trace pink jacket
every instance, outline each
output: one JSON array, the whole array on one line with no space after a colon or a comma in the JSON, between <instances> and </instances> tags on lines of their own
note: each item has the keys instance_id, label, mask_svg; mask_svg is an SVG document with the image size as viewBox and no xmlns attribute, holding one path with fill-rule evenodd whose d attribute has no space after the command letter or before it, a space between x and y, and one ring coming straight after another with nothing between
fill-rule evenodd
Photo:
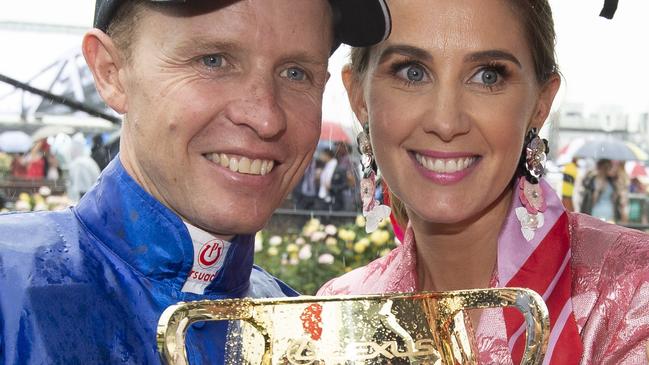
<instances>
[{"instance_id":1,"label":"pink jacket","mask_svg":"<svg viewBox=\"0 0 649 365\"><path fill-rule=\"evenodd\" d=\"M584 350L580 364L648 364L647 348L649 336L649 235L641 232L606 223L582 214L568 213L572 309ZM317 295L368 294L416 291L416 271L415 242L412 229L408 227L403 243L386 256L376 260L369 264L330 281L321 288ZM476 330L480 363L489 364L512 364L502 309L491 309L484 311ZM492 287L503 286L503 277L511 276L512 268L524 260L516 257L519 253L512 253L520 238L510 217L504 228L499 241L498 270L494 275ZM546 195L551 193L546 221L551 221L564 212L556 197L545 185ZM546 355L545 363L550 363L551 356ZM550 348L554 344L551 335ZM564 362L555 360L556 365Z\"/></svg>"}]
</instances>

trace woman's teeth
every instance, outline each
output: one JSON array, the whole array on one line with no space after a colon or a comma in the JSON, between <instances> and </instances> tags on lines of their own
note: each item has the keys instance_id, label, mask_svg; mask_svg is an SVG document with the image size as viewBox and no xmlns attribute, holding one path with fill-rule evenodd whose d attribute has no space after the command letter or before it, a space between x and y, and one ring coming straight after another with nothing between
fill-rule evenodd
<instances>
[{"instance_id":1,"label":"woman's teeth","mask_svg":"<svg viewBox=\"0 0 649 365\"><path fill-rule=\"evenodd\" d=\"M433 158L425 156L415 153L416 160L425 168L431 171L438 173L453 173L464 170L472 165L475 161L476 157L457 158L447 159L441 159Z\"/></svg>"},{"instance_id":2,"label":"woman's teeth","mask_svg":"<svg viewBox=\"0 0 649 365\"><path fill-rule=\"evenodd\" d=\"M224 153L210 153L203 155L209 160L216 164L219 164L223 167L228 168L232 171L244 174L259 175L265 175L271 172L274 166L274 160L264 160L256 159L252 160L246 157L231 155L227 155Z\"/></svg>"}]
</instances>

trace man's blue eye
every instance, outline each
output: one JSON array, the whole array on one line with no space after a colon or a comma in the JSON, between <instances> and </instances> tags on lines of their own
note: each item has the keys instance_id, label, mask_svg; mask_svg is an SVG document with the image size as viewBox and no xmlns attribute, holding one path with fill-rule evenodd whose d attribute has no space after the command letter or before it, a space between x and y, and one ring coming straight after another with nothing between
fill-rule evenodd
<instances>
[{"instance_id":1,"label":"man's blue eye","mask_svg":"<svg viewBox=\"0 0 649 365\"><path fill-rule=\"evenodd\" d=\"M211 68L215 68L222 67L223 65L223 57L219 55L208 55L202 57L202 61L204 65Z\"/></svg>"},{"instance_id":2,"label":"man's blue eye","mask_svg":"<svg viewBox=\"0 0 649 365\"><path fill-rule=\"evenodd\" d=\"M295 67L292 67L287 69L283 72L284 76L292 80L299 81L303 81L306 79L306 75L305 71L299 68Z\"/></svg>"}]
</instances>

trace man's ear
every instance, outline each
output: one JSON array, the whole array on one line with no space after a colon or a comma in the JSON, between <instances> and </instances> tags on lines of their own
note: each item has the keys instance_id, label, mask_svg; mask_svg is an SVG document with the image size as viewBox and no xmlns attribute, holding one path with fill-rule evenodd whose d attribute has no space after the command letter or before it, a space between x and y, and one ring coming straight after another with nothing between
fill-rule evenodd
<instances>
[{"instance_id":1,"label":"man's ear","mask_svg":"<svg viewBox=\"0 0 649 365\"><path fill-rule=\"evenodd\" d=\"M97 90L106 104L119 113L123 114L127 112L127 100L123 81L120 77L120 73L125 64L122 54L117 48L115 44L111 38L103 32L97 29L93 29L84 35L82 46L82 51L85 59L94 78Z\"/></svg>"},{"instance_id":2,"label":"man's ear","mask_svg":"<svg viewBox=\"0 0 649 365\"><path fill-rule=\"evenodd\" d=\"M343 67L341 74L343 83L348 95L349 102L356 117L363 124L368 122L368 114L363 91L362 83L353 72L352 69L351 64L348 64Z\"/></svg>"},{"instance_id":3,"label":"man's ear","mask_svg":"<svg viewBox=\"0 0 649 365\"><path fill-rule=\"evenodd\" d=\"M553 74L544 84L541 88L531 126L540 130L547 118L551 110L552 104L561 84L561 80L559 74Z\"/></svg>"}]
</instances>

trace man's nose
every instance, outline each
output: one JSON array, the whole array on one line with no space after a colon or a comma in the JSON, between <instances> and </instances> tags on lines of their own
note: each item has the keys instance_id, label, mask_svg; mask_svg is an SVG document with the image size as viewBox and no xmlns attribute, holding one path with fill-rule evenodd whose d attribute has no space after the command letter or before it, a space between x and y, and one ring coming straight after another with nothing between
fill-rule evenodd
<instances>
[{"instance_id":1,"label":"man's nose","mask_svg":"<svg viewBox=\"0 0 649 365\"><path fill-rule=\"evenodd\" d=\"M430 106L422 117L423 119L423 128L425 132L437 135L442 141L447 142L451 141L454 137L468 133L471 124L469 115L464 109L461 91L453 87L446 86L431 91L430 98Z\"/></svg>"},{"instance_id":2,"label":"man's nose","mask_svg":"<svg viewBox=\"0 0 649 365\"><path fill-rule=\"evenodd\" d=\"M279 97L277 88L271 77L264 78L259 77L250 80L242 87L239 93L240 99L232 103L229 109L228 114L229 119L236 125L246 126L253 130L261 139L271 139L282 134L285 130L287 126L286 121L286 115L279 102Z\"/></svg>"}]
</instances>

